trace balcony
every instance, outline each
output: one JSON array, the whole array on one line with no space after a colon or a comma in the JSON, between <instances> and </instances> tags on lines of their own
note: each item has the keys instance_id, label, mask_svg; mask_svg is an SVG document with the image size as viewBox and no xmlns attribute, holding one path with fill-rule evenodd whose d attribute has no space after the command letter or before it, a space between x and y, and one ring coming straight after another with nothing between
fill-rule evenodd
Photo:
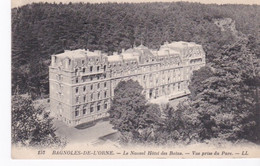
<instances>
[{"instance_id":1,"label":"balcony","mask_svg":"<svg viewBox=\"0 0 260 166\"><path fill-rule=\"evenodd\" d=\"M85 76L96 75L105 73L105 72L101 70L101 71L85 72L87 73L80 72L79 76L80 75L81 76Z\"/></svg>"}]
</instances>

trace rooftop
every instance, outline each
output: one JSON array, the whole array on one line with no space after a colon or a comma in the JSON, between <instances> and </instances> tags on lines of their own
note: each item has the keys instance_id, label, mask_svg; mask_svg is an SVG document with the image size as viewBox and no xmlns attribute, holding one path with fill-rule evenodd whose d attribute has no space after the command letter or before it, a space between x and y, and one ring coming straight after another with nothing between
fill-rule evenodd
<instances>
[{"instance_id":1,"label":"rooftop","mask_svg":"<svg viewBox=\"0 0 260 166\"><path fill-rule=\"evenodd\" d=\"M62 59L69 58L84 58L86 55L86 51L83 49L78 49L76 50L66 50L64 51L66 52L55 55L57 57Z\"/></svg>"},{"instance_id":2,"label":"rooftop","mask_svg":"<svg viewBox=\"0 0 260 166\"><path fill-rule=\"evenodd\" d=\"M122 59L119 55L111 55L113 56L108 56L108 62L119 61L123 60Z\"/></svg>"},{"instance_id":3,"label":"rooftop","mask_svg":"<svg viewBox=\"0 0 260 166\"><path fill-rule=\"evenodd\" d=\"M187 47L199 46L199 45L193 42L189 42L179 41L178 42L174 42L166 44L163 45L168 45L168 47L174 47L183 48L189 46Z\"/></svg>"},{"instance_id":4,"label":"rooftop","mask_svg":"<svg viewBox=\"0 0 260 166\"><path fill-rule=\"evenodd\" d=\"M133 59L138 59L139 56L152 56L156 55L161 56L169 54L167 53L174 54L180 54L179 50L178 48L182 49L188 47L201 46L197 44L192 42L177 41L179 42L174 42L170 43L166 42L162 45L158 51L152 50L142 44L137 47L131 48L121 53L121 55L115 54L111 56L108 56L108 61L120 61L123 59L122 58L126 60ZM86 57L99 56L101 55L101 51L97 50L92 52L92 51L87 50L83 49L78 49L76 50L66 50L64 51L66 52L55 55L57 57L63 59L67 58L76 59L84 58Z\"/></svg>"},{"instance_id":5,"label":"rooftop","mask_svg":"<svg viewBox=\"0 0 260 166\"><path fill-rule=\"evenodd\" d=\"M88 57L95 56L99 56L101 55L101 51L96 50L93 52L92 52L88 50L82 49L78 49L76 50L65 50L63 53L57 54L55 56L61 59L70 58L74 59L78 59L85 58L87 55Z\"/></svg>"}]
</instances>

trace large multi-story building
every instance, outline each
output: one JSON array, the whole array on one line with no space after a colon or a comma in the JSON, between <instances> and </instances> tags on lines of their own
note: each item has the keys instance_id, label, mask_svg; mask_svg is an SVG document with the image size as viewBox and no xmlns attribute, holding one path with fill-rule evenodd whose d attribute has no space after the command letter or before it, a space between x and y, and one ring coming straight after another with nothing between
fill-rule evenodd
<instances>
[{"instance_id":1,"label":"large multi-story building","mask_svg":"<svg viewBox=\"0 0 260 166\"><path fill-rule=\"evenodd\" d=\"M120 81L130 79L138 81L144 88L143 92L147 99L150 100L162 97L172 99L184 96L189 94L188 85L192 72L205 65L205 53L200 45L194 43L180 42L166 43L161 46L159 50L152 50L142 45L125 50L120 54L114 53L114 55L108 56L100 51L79 50L67 51L57 55L53 55L49 69L50 97L50 108L52 113L58 118L65 122L67 125L72 126L109 116L107 112L110 107L111 101L113 97L115 88Z\"/></svg>"}]
</instances>

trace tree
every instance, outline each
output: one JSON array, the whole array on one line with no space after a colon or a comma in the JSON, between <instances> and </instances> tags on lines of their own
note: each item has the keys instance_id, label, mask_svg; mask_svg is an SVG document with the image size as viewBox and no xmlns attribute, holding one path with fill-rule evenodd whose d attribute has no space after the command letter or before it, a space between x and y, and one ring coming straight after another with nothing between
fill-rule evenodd
<instances>
[{"instance_id":1,"label":"tree","mask_svg":"<svg viewBox=\"0 0 260 166\"><path fill-rule=\"evenodd\" d=\"M148 104L145 97L142 93L143 89L137 81L129 80L127 81L121 81L117 86L114 91L115 92L111 107L109 111L110 117L110 122L114 127L116 129L121 133L123 142L140 142L147 141L152 139L154 130L160 118L160 110L158 105L152 104Z\"/></svg>"},{"instance_id":2,"label":"tree","mask_svg":"<svg viewBox=\"0 0 260 166\"><path fill-rule=\"evenodd\" d=\"M55 132L55 128L53 126L52 118L49 117L49 113L44 111L42 107L35 108L33 104L32 99L28 96L14 95L12 98L12 128L11 126L12 134L12 143L16 145L29 146L42 146L46 147L51 146L60 146L65 145L65 142L60 140L60 138L56 136Z\"/></svg>"},{"instance_id":3,"label":"tree","mask_svg":"<svg viewBox=\"0 0 260 166\"><path fill-rule=\"evenodd\" d=\"M200 68L200 70L196 70L193 72L193 76L191 78L191 82L189 86L189 88L191 92L191 96L194 97L198 95L202 90L203 92L203 84L201 84L202 82L208 78L212 77L213 76L213 72L211 68L207 66Z\"/></svg>"},{"instance_id":4,"label":"tree","mask_svg":"<svg viewBox=\"0 0 260 166\"><path fill-rule=\"evenodd\" d=\"M194 111L198 114L194 114L194 115L198 121L198 125L194 126L194 129L199 135L200 140L215 138L215 137L228 140L234 140L243 139L256 140L260 138L256 135L260 133L257 129L257 124L259 124L259 111L257 106L260 100L257 97L259 85L251 84L248 82L255 82L259 77L259 69L255 64L251 63L257 61L256 57L250 53L246 46L247 41L243 39L244 40L239 40L235 43L227 48L224 53L220 54L220 56L214 60L214 64L220 64L215 66L214 70L208 67L199 69L198 71L193 74L189 88L194 93L191 97L190 110ZM251 74L255 72L255 76Z\"/></svg>"}]
</instances>

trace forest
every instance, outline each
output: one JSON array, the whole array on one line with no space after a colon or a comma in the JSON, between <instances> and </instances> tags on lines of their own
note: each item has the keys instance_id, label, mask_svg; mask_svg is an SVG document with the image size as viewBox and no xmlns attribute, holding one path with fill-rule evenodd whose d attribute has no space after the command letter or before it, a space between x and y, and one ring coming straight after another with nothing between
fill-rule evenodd
<instances>
[{"instance_id":1,"label":"forest","mask_svg":"<svg viewBox=\"0 0 260 166\"><path fill-rule=\"evenodd\" d=\"M95 4L85 3L54 4L46 3L36 3L12 9L12 108L14 119L19 120L20 111L24 112L24 116L28 116L27 109L35 109L39 115L49 117L41 112L43 110L33 108L31 99L48 98L49 91L48 70L51 55L63 52L65 50L73 50L81 48L92 50L101 50L109 55L142 43L150 48L156 49L164 42L181 41L194 42L203 46L206 56L207 65L193 73L189 87L191 94L188 99L180 103L176 109L167 105L162 108L157 105L148 103L142 94L142 87L136 82L120 82L110 110L110 122L121 134L123 142L137 143L152 142L156 144L165 144L170 141L175 142L181 141L188 143L194 140L201 141L214 138L223 140L234 141L245 139L256 143L260 142L260 100L259 96L260 90L260 5L222 5L179 2L174 3L108 3ZM26 137L31 146L40 140L45 141L38 129L32 129L33 137ZM56 138L50 121L33 121L31 122L51 126L48 132L53 135L48 142L63 143ZM24 144L23 139L27 131L16 130L13 137L14 141ZM19 125L14 122L12 129L19 129ZM29 99L21 99L18 95L27 95ZM124 104L128 100L133 101L132 105ZM122 96L129 97L122 101ZM121 113L127 110L129 114ZM25 125L29 125L24 121Z\"/></svg>"},{"instance_id":2,"label":"forest","mask_svg":"<svg viewBox=\"0 0 260 166\"><path fill-rule=\"evenodd\" d=\"M48 66L50 63L50 56L68 50L72 50L80 48L87 48L90 50L101 50L109 54L115 51L121 51L122 48L126 49L132 47L134 44L139 45L141 42L150 48L157 49L164 41L183 41L194 42L202 45L206 53L207 63L214 63L213 60L226 49L227 46L235 42L236 40L230 29L223 31L215 24L215 20L230 18L234 21L238 32L246 36L250 36L252 51L259 57L260 50L259 46L260 42L259 30L260 18L260 6L254 5L216 5L212 4L208 5L197 3L176 2L178 3L141 3L137 4L127 3L103 3L99 4L81 3L58 4L42 3L35 3L12 9L12 94L16 93L21 94L30 94L33 99L40 98L47 98L49 93L48 80Z\"/></svg>"}]
</instances>

